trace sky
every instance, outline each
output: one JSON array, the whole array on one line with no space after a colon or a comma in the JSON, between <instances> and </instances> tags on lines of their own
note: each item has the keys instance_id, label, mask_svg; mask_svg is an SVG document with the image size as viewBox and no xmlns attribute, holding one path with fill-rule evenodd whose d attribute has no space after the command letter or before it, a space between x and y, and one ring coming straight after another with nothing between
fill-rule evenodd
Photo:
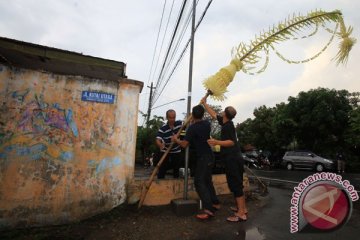
<instances>
[{"instance_id":1,"label":"sky","mask_svg":"<svg viewBox=\"0 0 360 240\"><path fill-rule=\"evenodd\" d=\"M174 2L172 16L169 20L169 26L163 45L166 50L182 1L160 0L135 0L131 1L117 0L10 0L0 0L0 36L47 46L126 63L126 73L128 78L144 82L144 87L140 96L139 111L146 112L149 96L149 86L151 81L156 82L156 70L160 68L165 49L162 53L155 49L164 3L166 1L164 19L166 19ZM353 37L360 39L360 1L351 0L235 0L213 0L201 24L195 33L191 99L192 106L196 105L206 92L202 84L203 80L214 74L231 61L231 49L241 42L247 43L262 31L295 13L306 14L312 10L319 9L330 11L337 9L342 11L345 23L354 27ZM238 72L228 88L225 101L221 102L209 99L207 103L224 107L231 105L237 109L238 113L234 121L238 123L253 117L253 110L263 105L270 107L282 102L286 102L289 96L297 97L298 93L319 87L340 90L345 89L351 92L360 92L360 83L359 78L360 46L358 42L352 50L347 65L337 65L333 60L338 48L339 40L335 39L323 54L314 60L304 64L287 64L270 51L268 68L263 73L253 76ZM164 116L166 110L172 108L176 110L178 119L183 119L187 109L187 101L175 101L188 96L189 62L189 51L187 51L166 87L153 106L152 115ZM279 44L278 50L289 59L301 60L312 56L325 46L331 36L327 31L319 31L315 36L304 41L293 41ZM209 1L199 0L196 12L196 22ZM164 21L158 43L160 47L165 27ZM184 37L185 41L191 36L188 30ZM144 122L140 115L138 123L140 125ZM156 59L160 59L159 67L155 65Z\"/></svg>"}]
</instances>

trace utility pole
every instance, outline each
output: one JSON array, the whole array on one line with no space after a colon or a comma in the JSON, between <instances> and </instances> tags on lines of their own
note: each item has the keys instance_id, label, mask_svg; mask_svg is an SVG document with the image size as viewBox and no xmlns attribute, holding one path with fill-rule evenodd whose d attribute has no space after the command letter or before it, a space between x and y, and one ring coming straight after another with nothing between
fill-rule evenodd
<instances>
[{"instance_id":1,"label":"utility pole","mask_svg":"<svg viewBox=\"0 0 360 240\"><path fill-rule=\"evenodd\" d=\"M191 103L192 87L192 83L193 63L194 41L195 27L195 20L196 0L193 0L192 21L191 38L190 53L189 74L188 90L187 109L187 117L189 117L191 112ZM187 200L188 198L188 176L189 148L186 148L185 157L185 167L184 188L184 199Z\"/></svg>"},{"instance_id":2,"label":"utility pole","mask_svg":"<svg viewBox=\"0 0 360 240\"><path fill-rule=\"evenodd\" d=\"M155 89L155 87L153 87L153 82L151 82L151 86L150 87L148 86L146 87L150 88L149 102L147 114L147 118L146 123L147 127L149 126L149 122L151 113L151 106L153 94L151 93L153 93L153 89Z\"/></svg>"}]
</instances>

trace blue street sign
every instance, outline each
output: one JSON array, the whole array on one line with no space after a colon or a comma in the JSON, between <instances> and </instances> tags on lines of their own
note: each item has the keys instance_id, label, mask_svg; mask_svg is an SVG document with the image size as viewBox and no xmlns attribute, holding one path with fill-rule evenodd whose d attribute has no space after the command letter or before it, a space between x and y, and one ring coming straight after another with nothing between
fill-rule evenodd
<instances>
[{"instance_id":1,"label":"blue street sign","mask_svg":"<svg viewBox=\"0 0 360 240\"><path fill-rule=\"evenodd\" d=\"M81 101L87 101L103 103L113 104L115 99L115 95L113 94L101 92L100 92L82 91Z\"/></svg>"}]
</instances>

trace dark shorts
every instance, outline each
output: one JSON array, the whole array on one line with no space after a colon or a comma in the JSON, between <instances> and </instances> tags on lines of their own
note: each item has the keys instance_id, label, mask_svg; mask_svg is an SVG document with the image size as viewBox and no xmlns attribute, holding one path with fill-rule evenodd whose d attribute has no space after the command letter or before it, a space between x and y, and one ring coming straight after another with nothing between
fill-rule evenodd
<instances>
[{"instance_id":1,"label":"dark shorts","mask_svg":"<svg viewBox=\"0 0 360 240\"><path fill-rule=\"evenodd\" d=\"M244 166L244 162L241 156L231 155L227 155L223 156L224 166L225 164L225 170L228 186L230 190L234 195L234 197L239 197L243 196L244 192L243 191L243 178Z\"/></svg>"}]
</instances>

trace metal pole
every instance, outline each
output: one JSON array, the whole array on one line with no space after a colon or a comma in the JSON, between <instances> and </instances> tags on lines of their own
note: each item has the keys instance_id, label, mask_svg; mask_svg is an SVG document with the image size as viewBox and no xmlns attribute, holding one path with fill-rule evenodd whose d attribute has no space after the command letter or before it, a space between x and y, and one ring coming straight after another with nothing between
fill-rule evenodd
<instances>
[{"instance_id":1,"label":"metal pole","mask_svg":"<svg viewBox=\"0 0 360 240\"><path fill-rule=\"evenodd\" d=\"M150 89L149 103L148 107L147 116L146 124L148 128L149 125L149 123L151 112L151 108L152 98L153 82L151 82L151 86L150 87L148 86Z\"/></svg>"},{"instance_id":2,"label":"metal pole","mask_svg":"<svg viewBox=\"0 0 360 240\"><path fill-rule=\"evenodd\" d=\"M193 0L192 22L191 35L190 55L189 72L188 94L187 109L187 116L189 117L191 110L191 102L192 86L192 82L193 62L194 40L195 26L195 16L196 4L196 0ZM189 148L186 148L185 157L185 167L184 188L184 199L187 200L188 198L188 170L189 152Z\"/></svg>"}]
</instances>

